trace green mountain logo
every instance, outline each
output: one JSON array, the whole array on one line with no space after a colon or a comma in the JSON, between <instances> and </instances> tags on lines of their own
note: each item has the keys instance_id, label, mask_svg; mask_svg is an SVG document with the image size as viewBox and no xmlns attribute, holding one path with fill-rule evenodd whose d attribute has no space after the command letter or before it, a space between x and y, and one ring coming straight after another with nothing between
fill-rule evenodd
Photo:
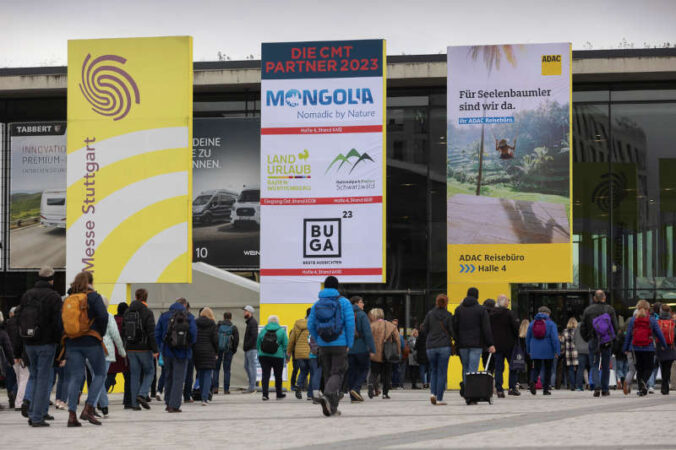
<instances>
[{"instance_id":1,"label":"green mountain logo","mask_svg":"<svg viewBox=\"0 0 676 450\"><path fill-rule=\"evenodd\" d=\"M336 172L340 171L342 167L346 164L352 167L349 172L350 173L363 161L367 161L376 162L366 153L360 154L356 149L352 148L346 155L341 154L343 153L338 154L326 169L325 174L333 167L335 163L340 162L336 169ZM351 158L356 158L353 164Z\"/></svg>"}]
</instances>

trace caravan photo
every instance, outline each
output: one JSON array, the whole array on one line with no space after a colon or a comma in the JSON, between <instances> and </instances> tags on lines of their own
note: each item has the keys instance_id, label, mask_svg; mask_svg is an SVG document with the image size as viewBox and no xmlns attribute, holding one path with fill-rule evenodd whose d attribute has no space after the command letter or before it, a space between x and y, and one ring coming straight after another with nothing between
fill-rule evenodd
<instances>
[{"instance_id":1,"label":"caravan photo","mask_svg":"<svg viewBox=\"0 0 676 450\"><path fill-rule=\"evenodd\" d=\"M45 190L42 194L40 206L40 224L47 227L66 228L66 190Z\"/></svg>"}]
</instances>

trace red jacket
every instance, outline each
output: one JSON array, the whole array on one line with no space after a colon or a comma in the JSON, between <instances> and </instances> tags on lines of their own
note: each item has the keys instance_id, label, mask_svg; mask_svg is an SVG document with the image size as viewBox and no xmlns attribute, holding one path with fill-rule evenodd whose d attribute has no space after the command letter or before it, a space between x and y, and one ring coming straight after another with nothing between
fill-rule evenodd
<instances>
[{"instance_id":1,"label":"red jacket","mask_svg":"<svg viewBox=\"0 0 676 450\"><path fill-rule=\"evenodd\" d=\"M111 364L107 374L114 374L124 372L128 372L129 368L128 369L127 359L120 356L116 347L115 350L116 361ZM122 326L123 316L116 315L114 317L121 336L122 334Z\"/></svg>"}]
</instances>

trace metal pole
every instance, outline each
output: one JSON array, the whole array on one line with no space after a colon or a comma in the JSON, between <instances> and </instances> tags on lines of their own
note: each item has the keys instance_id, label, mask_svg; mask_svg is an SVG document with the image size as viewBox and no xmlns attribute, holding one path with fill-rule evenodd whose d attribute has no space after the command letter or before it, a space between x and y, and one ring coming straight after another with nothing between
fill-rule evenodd
<instances>
[{"instance_id":1,"label":"metal pole","mask_svg":"<svg viewBox=\"0 0 676 450\"><path fill-rule=\"evenodd\" d=\"M409 290L406 295L405 300L405 323L404 336L407 337L407 333L410 328L411 305L411 297L410 290Z\"/></svg>"}]
</instances>

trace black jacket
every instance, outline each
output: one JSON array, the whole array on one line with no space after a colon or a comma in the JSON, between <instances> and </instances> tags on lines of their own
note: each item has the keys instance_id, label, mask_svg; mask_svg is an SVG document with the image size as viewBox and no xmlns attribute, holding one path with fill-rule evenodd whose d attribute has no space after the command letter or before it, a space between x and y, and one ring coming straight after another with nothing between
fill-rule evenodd
<instances>
[{"instance_id":1,"label":"black jacket","mask_svg":"<svg viewBox=\"0 0 676 450\"><path fill-rule=\"evenodd\" d=\"M595 303L587 307L584 311L581 321L580 331L583 339L588 342L595 336L593 325L593 320L597 317L607 312L611 317L613 327L616 335L619 333L619 328L616 313L613 307L604 302L598 302L600 303ZM594 352L590 349L590 353Z\"/></svg>"},{"instance_id":2,"label":"black jacket","mask_svg":"<svg viewBox=\"0 0 676 450\"><path fill-rule=\"evenodd\" d=\"M426 334L426 348L429 349L445 347L451 347L451 341L454 337L453 319L451 314L444 308L436 307L428 312L421 327L422 331Z\"/></svg>"},{"instance_id":3,"label":"black jacket","mask_svg":"<svg viewBox=\"0 0 676 450\"><path fill-rule=\"evenodd\" d=\"M419 335L416 341L415 345L416 357L416 362L421 365L430 363L429 362L426 351L427 350L426 343L427 337L424 331L422 329L419 331Z\"/></svg>"},{"instance_id":4,"label":"black jacket","mask_svg":"<svg viewBox=\"0 0 676 450\"><path fill-rule=\"evenodd\" d=\"M47 281L39 280L34 287L25 292L20 301L21 308L17 308L17 323L21 325L21 316L24 306L28 304L31 297L41 303L39 324L40 330L38 338L33 340L24 340L24 345L35 345L58 344L60 341L63 333L63 329L61 321L61 310L62 304L61 297Z\"/></svg>"},{"instance_id":5,"label":"black jacket","mask_svg":"<svg viewBox=\"0 0 676 450\"><path fill-rule=\"evenodd\" d=\"M255 318L252 316L246 320L246 328L243 343L243 351L253 350L257 349L258 327L258 324Z\"/></svg>"},{"instance_id":6,"label":"black jacket","mask_svg":"<svg viewBox=\"0 0 676 450\"><path fill-rule=\"evenodd\" d=\"M135 299L125 313L125 318L129 313L138 312L139 314L141 323L143 327L144 338L141 342L133 343L126 342L125 337L121 334L125 347L126 351L146 351L150 350L154 353L159 353L155 335L155 324L154 315L144 303Z\"/></svg>"},{"instance_id":7,"label":"black jacket","mask_svg":"<svg viewBox=\"0 0 676 450\"><path fill-rule=\"evenodd\" d=\"M456 348L485 348L493 345L493 339L488 314L485 308L479 304L477 299L473 297L466 297L460 305L456 309L453 318L453 323L455 332Z\"/></svg>"},{"instance_id":8,"label":"black jacket","mask_svg":"<svg viewBox=\"0 0 676 450\"><path fill-rule=\"evenodd\" d=\"M4 362L11 366L14 364L14 359L15 359L11 342L7 333L4 328L0 328L0 347L3 349L6 360ZM0 363L4 363L1 360Z\"/></svg>"},{"instance_id":9,"label":"black jacket","mask_svg":"<svg viewBox=\"0 0 676 450\"><path fill-rule=\"evenodd\" d=\"M493 338L497 352L505 353L509 359L512 349L518 336L520 322L512 310L502 307L487 308Z\"/></svg>"},{"instance_id":10,"label":"black jacket","mask_svg":"<svg viewBox=\"0 0 676 450\"><path fill-rule=\"evenodd\" d=\"M224 320L217 323L218 327L217 328L221 326L222 325L227 325L232 327L233 347L234 351L232 353L236 353L238 345L239 345L239 333L237 327L233 325L231 321L229 320Z\"/></svg>"},{"instance_id":11,"label":"black jacket","mask_svg":"<svg viewBox=\"0 0 676 450\"><path fill-rule=\"evenodd\" d=\"M196 319L197 333L197 340L193 347L193 360L196 369L216 369L216 360L218 349L218 337L217 326L215 322L207 317L202 316Z\"/></svg>"}]
</instances>

